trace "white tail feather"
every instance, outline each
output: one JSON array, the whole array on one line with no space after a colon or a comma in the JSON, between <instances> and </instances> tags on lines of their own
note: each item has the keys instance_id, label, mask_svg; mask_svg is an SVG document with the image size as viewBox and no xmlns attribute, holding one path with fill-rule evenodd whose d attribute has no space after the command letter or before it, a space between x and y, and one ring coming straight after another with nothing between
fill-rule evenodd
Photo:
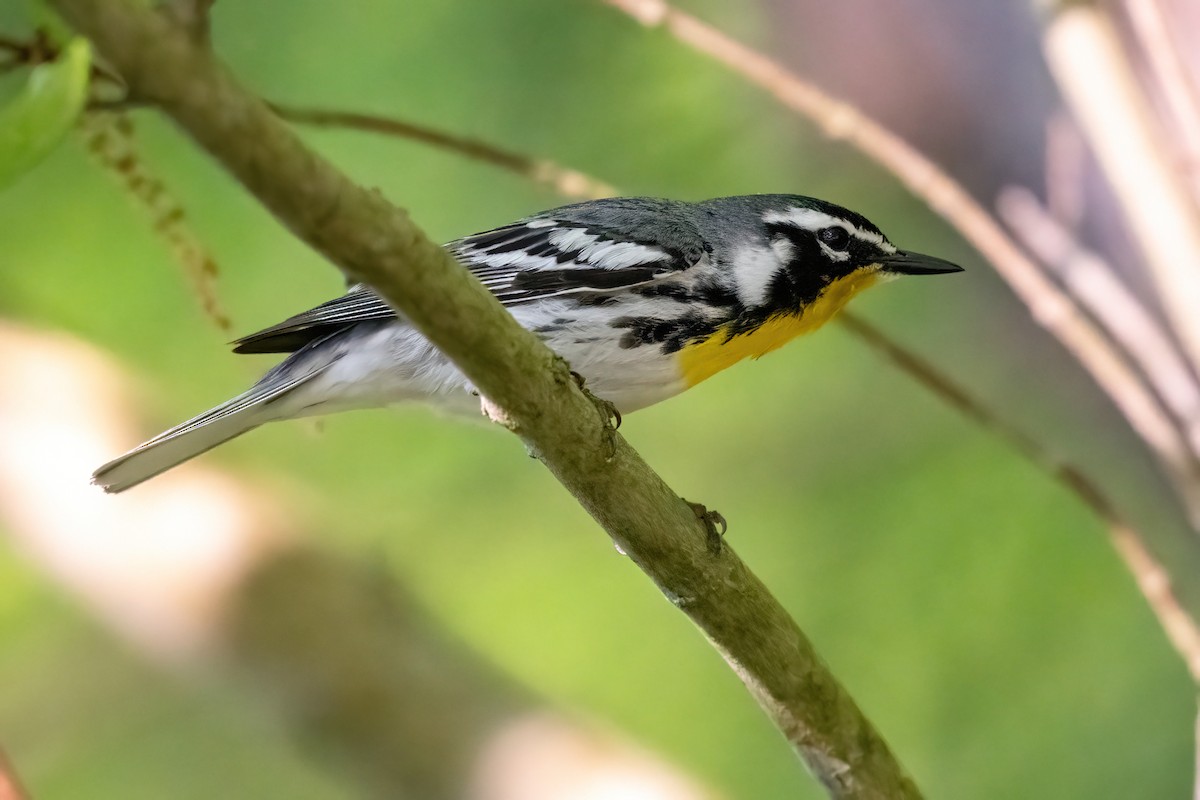
<instances>
[{"instance_id":1,"label":"white tail feather","mask_svg":"<svg viewBox=\"0 0 1200 800\"><path fill-rule=\"evenodd\" d=\"M265 421L254 406L196 426L186 423L143 444L97 469L92 477L92 482L111 494L121 492L207 451L256 427Z\"/></svg>"},{"instance_id":2,"label":"white tail feather","mask_svg":"<svg viewBox=\"0 0 1200 800\"><path fill-rule=\"evenodd\" d=\"M198 416L164 432L102 466L93 473L92 483L101 486L108 494L121 492L201 454L266 422L281 418L277 412L273 413L264 408L268 402L277 399L318 375L334 362L329 361L298 375L289 376L287 368L296 360L294 355L270 372L250 390Z\"/></svg>"}]
</instances>

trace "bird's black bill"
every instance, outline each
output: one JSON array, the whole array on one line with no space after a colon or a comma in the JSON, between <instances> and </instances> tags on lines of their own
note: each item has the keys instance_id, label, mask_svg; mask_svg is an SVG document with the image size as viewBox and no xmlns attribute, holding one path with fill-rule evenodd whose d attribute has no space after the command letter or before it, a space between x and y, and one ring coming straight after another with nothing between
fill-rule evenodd
<instances>
[{"instance_id":1,"label":"bird's black bill","mask_svg":"<svg viewBox=\"0 0 1200 800\"><path fill-rule=\"evenodd\" d=\"M932 256L904 251L899 251L893 255L886 258L882 263L883 270L891 273L905 275L921 275L951 273L963 271L963 268L951 262Z\"/></svg>"}]
</instances>

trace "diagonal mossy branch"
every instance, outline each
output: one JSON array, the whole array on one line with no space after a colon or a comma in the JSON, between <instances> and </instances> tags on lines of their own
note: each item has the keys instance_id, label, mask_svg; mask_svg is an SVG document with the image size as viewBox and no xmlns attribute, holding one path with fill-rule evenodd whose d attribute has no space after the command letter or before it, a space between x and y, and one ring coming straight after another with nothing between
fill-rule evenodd
<instances>
[{"instance_id":1,"label":"diagonal mossy branch","mask_svg":"<svg viewBox=\"0 0 1200 800\"><path fill-rule=\"evenodd\" d=\"M920 796L880 736L819 657L802 631L731 549L710 553L704 530L693 512L609 425L607 417L575 384L567 365L513 320L488 291L380 193L361 189L301 143L257 97L243 89L213 55L165 17L129 0L53 0L53 5L96 46L137 97L159 107L249 189L287 227L357 281L369 283L447 354L492 402L504 409L515 431L621 547L707 635L834 798L910 798Z\"/></svg>"}]
</instances>

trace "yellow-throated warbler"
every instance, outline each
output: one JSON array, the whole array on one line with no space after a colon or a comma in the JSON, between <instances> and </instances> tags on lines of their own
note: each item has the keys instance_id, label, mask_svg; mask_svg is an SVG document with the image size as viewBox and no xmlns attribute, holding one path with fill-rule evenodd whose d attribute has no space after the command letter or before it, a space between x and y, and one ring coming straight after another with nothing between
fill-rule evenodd
<instances>
[{"instance_id":1,"label":"yellow-throated warbler","mask_svg":"<svg viewBox=\"0 0 1200 800\"><path fill-rule=\"evenodd\" d=\"M758 357L831 319L856 293L889 276L956 272L962 268L938 258L900 250L863 216L822 200L794 195L757 195L722 198L695 203L646 198L615 198L568 205L450 243L446 248L487 286L519 321L565 358L593 392L625 414L673 396L746 357ZM237 353L292 353L247 392L154 438L97 470L92 480L110 492L119 492L269 421L417 400L462 410L479 408L469 382L449 360L366 286L357 286L344 295L235 342Z\"/></svg>"}]
</instances>

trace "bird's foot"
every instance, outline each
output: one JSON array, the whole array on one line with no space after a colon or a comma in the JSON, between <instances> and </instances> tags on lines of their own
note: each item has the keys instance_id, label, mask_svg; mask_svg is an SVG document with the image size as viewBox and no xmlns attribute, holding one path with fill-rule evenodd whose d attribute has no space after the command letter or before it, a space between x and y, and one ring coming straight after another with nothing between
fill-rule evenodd
<instances>
[{"instance_id":1,"label":"bird's foot","mask_svg":"<svg viewBox=\"0 0 1200 800\"><path fill-rule=\"evenodd\" d=\"M594 395L586 386L586 379L579 373L573 370L570 373L577 386L599 411L604 421L608 451L608 459L615 457L617 444L616 433L622 423L622 415L613 402Z\"/></svg>"},{"instance_id":2,"label":"bird's foot","mask_svg":"<svg viewBox=\"0 0 1200 800\"><path fill-rule=\"evenodd\" d=\"M707 532L706 543L711 554L717 555L721 552L723 545L723 538L728 529L727 521L719 511L707 509L703 504L690 501L685 501L705 527Z\"/></svg>"}]
</instances>

